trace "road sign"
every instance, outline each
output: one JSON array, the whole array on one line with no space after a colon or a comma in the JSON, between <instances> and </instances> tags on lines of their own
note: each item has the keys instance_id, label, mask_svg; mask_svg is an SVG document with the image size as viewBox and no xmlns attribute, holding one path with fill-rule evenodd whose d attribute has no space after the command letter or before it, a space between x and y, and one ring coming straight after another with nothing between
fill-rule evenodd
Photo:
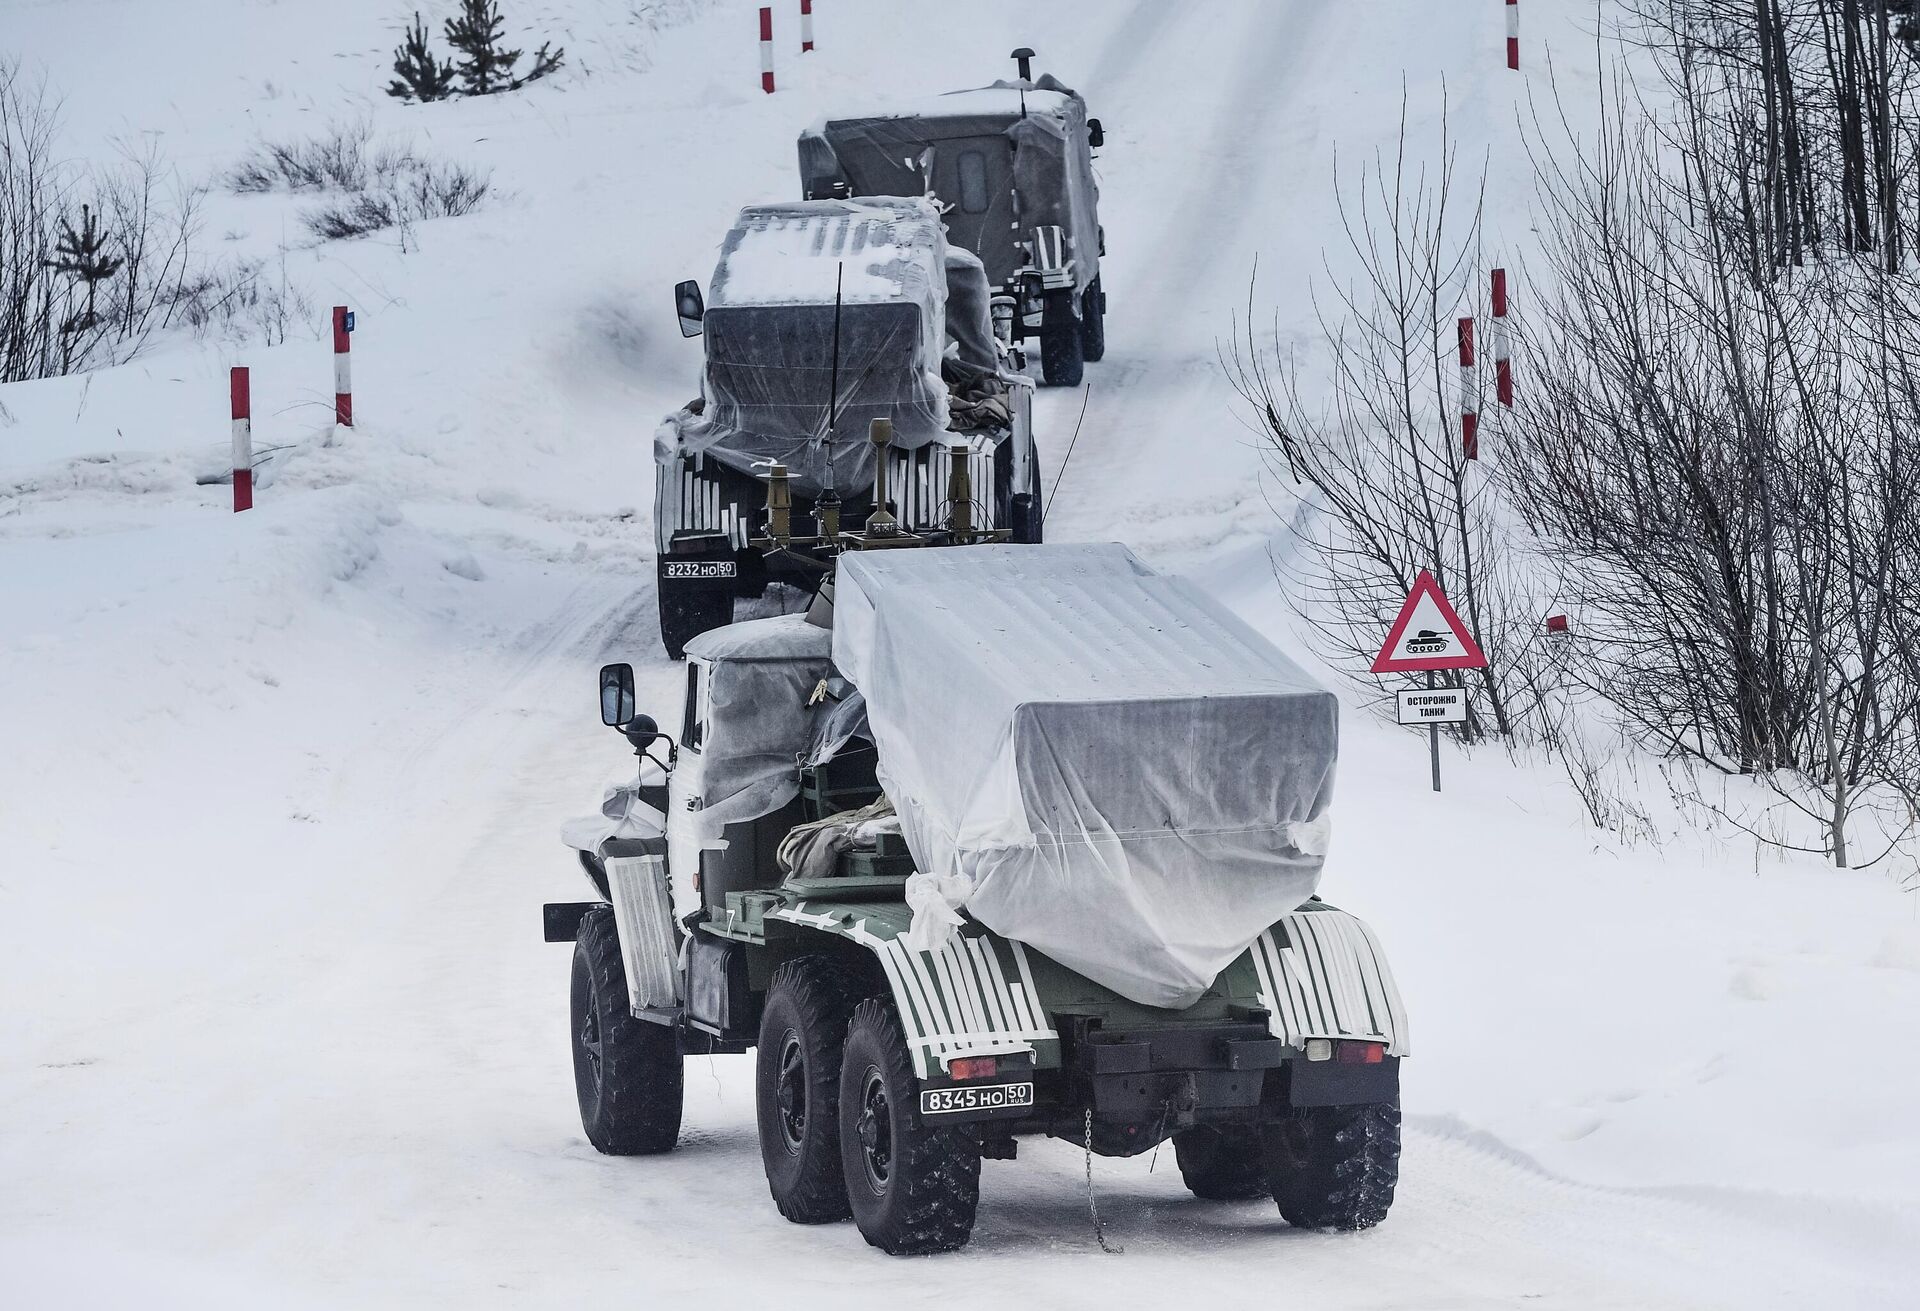
<instances>
[{"instance_id":1,"label":"road sign","mask_svg":"<svg viewBox=\"0 0 1920 1311\"><path fill-rule=\"evenodd\" d=\"M1436 688L1398 692L1398 723L1402 725L1415 725L1465 722L1467 717L1466 690L1461 688Z\"/></svg>"},{"instance_id":2,"label":"road sign","mask_svg":"<svg viewBox=\"0 0 1920 1311\"><path fill-rule=\"evenodd\" d=\"M1422 570L1389 632L1386 641L1371 668L1372 673L1415 672L1485 667L1488 661L1429 572Z\"/></svg>"}]
</instances>

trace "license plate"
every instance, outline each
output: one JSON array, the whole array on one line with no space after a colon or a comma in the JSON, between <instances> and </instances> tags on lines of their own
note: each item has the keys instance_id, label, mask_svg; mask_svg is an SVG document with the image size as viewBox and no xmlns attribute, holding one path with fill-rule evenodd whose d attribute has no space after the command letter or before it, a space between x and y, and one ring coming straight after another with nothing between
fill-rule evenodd
<instances>
[{"instance_id":1,"label":"license plate","mask_svg":"<svg viewBox=\"0 0 1920 1311\"><path fill-rule=\"evenodd\" d=\"M668 562L665 567L665 577L671 579L708 579L737 577L737 561L690 561Z\"/></svg>"},{"instance_id":2,"label":"license plate","mask_svg":"<svg viewBox=\"0 0 1920 1311\"><path fill-rule=\"evenodd\" d=\"M921 1111L923 1115L935 1115L1029 1107L1033 1104L1033 1086L1030 1081L992 1085L925 1089L921 1093Z\"/></svg>"}]
</instances>

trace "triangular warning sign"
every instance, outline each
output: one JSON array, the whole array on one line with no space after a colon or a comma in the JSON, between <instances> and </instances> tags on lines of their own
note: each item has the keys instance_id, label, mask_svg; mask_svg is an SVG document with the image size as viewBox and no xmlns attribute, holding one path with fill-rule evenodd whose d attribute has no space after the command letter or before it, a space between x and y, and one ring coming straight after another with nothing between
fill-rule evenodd
<instances>
[{"instance_id":1,"label":"triangular warning sign","mask_svg":"<svg viewBox=\"0 0 1920 1311\"><path fill-rule=\"evenodd\" d=\"M1371 667L1372 673L1413 672L1485 667L1488 661L1429 572L1422 570L1391 628L1383 648Z\"/></svg>"}]
</instances>

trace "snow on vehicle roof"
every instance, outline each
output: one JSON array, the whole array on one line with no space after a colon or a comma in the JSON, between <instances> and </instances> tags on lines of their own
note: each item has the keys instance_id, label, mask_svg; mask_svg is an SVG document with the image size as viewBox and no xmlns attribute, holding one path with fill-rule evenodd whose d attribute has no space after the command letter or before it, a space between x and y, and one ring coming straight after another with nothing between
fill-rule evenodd
<instances>
[{"instance_id":1,"label":"snow on vehicle roof","mask_svg":"<svg viewBox=\"0 0 1920 1311\"><path fill-rule=\"evenodd\" d=\"M843 303L922 302L944 278L942 242L938 212L923 198L885 198L808 201L744 208L726 238L710 289L710 303L716 308L794 304L833 304L837 282Z\"/></svg>"},{"instance_id":2,"label":"snow on vehicle roof","mask_svg":"<svg viewBox=\"0 0 1920 1311\"><path fill-rule=\"evenodd\" d=\"M892 105L867 113L839 115L817 122L812 130L817 134L824 132L828 124L875 119L930 119L956 117L1004 117L1012 121L1023 115L1057 117L1066 115L1070 93L1044 89L1027 89L1023 97L1019 87L1006 83L997 83L991 86L956 91L902 105Z\"/></svg>"},{"instance_id":3,"label":"snow on vehicle roof","mask_svg":"<svg viewBox=\"0 0 1920 1311\"><path fill-rule=\"evenodd\" d=\"M686 644L688 656L715 661L826 661L831 650L831 631L807 621L803 614L789 614L735 622L701 634Z\"/></svg>"}]
</instances>

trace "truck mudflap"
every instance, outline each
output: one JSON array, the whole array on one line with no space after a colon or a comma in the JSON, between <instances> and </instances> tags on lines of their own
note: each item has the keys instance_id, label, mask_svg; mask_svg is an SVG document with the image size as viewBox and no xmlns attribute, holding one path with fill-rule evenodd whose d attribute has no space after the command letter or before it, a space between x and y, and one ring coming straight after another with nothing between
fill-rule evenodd
<instances>
[{"instance_id":1,"label":"truck mudflap","mask_svg":"<svg viewBox=\"0 0 1920 1311\"><path fill-rule=\"evenodd\" d=\"M1041 1001L1025 946L970 925L936 952L910 949L903 937L908 912L901 906L898 915L819 913L804 903L768 912L768 917L839 934L873 951L885 975L912 1053L916 1077L924 1081L943 1076L950 1061L961 1057L1027 1055L1041 1067L1057 1065L1059 1037Z\"/></svg>"},{"instance_id":2,"label":"truck mudflap","mask_svg":"<svg viewBox=\"0 0 1920 1311\"><path fill-rule=\"evenodd\" d=\"M1292 912L1260 936L1239 963L1251 962L1259 1000L1268 1013L1271 1034L1291 1047L1302 1048L1311 1037L1384 1042L1387 1055L1400 1058L1410 1054L1406 1013L1385 956L1371 929L1358 918L1330 906L1310 903L1311 908Z\"/></svg>"}]
</instances>

